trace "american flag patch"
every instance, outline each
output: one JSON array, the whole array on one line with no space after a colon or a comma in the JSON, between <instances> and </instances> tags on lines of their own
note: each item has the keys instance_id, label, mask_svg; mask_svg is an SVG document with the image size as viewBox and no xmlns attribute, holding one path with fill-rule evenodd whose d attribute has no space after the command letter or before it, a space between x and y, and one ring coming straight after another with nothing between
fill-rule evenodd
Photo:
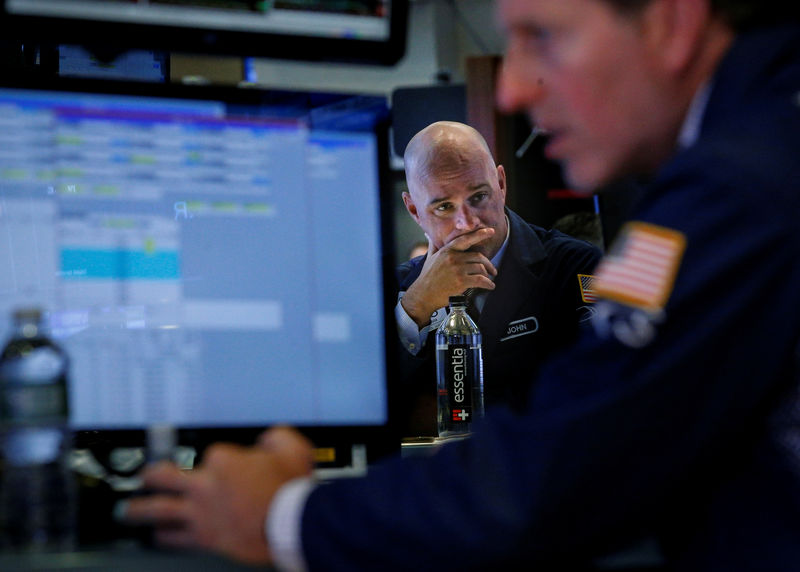
<instances>
[{"instance_id":1,"label":"american flag patch","mask_svg":"<svg viewBox=\"0 0 800 572\"><path fill-rule=\"evenodd\" d=\"M597 296L654 311L662 310L672 290L677 272L686 244L685 236L677 231L641 222L635 222L626 224L610 253L602 259L598 267L594 289Z\"/></svg>"},{"instance_id":2,"label":"american flag patch","mask_svg":"<svg viewBox=\"0 0 800 572\"><path fill-rule=\"evenodd\" d=\"M586 303L594 303L597 299L595 294L594 283L596 279L594 275L579 274L577 275L579 282L582 300Z\"/></svg>"}]
</instances>

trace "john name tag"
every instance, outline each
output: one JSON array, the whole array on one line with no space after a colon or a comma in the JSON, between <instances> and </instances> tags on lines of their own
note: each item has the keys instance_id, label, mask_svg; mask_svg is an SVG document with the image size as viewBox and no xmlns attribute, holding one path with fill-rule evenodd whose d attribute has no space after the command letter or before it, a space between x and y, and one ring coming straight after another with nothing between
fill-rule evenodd
<instances>
[{"instance_id":1,"label":"john name tag","mask_svg":"<svg viewBox=\"0 0 800 572\"><path fill-rule=\"evenodd\" d=\"M538 330L539 326L537 318L534 315L523 319L513 321L508 324L505 336L500 339L501 342L510 339L534 333Z\"/></svg>"}]
</instances>

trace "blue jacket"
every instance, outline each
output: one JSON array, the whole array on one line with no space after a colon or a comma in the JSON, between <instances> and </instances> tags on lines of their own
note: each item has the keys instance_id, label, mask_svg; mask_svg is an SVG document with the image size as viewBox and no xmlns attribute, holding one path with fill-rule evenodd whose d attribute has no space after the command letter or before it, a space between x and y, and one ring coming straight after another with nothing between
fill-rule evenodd
<instances>
[{"instance_id":1,"label":"blue jacket","mask_svg":"<svg viewBox=\"0 0 800 572\"><path fill-rule=\"evenodd\" d=\"M488 294L477 323L482 335L485 396L487 407L499 402L522 407L531 382L544 358L575 339L581 319L587 319L591 312L591 304L584 301L580 285L579 274L591 275L601 255L599 249L588 242L571 237L555 230L548 230L529 224L512 211L507 209L510 226L510 238L498 272L494 290ZM435 334L432 330L422 351L415 357L401 347L401 390L412 403L403 405L417 415L409 429L420 429L419 434L436 435L435 399L436 395ZM403 263L397 270L399 290L404 291L418 278L424 262L424 256Z\"/></svg>"},{"instance_id":2,"label":"blue jacket","mask_svg":"<svg viewBox=\"0 0 800 572\"><path fill-rule=\"evenodd\" d=\"M397 459L374 467L366 478L322 486L310 495L302 520L303 550L313 570L499 569L502 561L521 563L531 570L567 570L570 563L590 561L647 535L657 538L670 569L698 571L800 570L800 401L798 394L800 323L800 110L800 28L785 26L740 35L715 75L698 142L666 163L649 186L632 218L648 225L632 228L666 232L666 259L674 261L674 283L666 282L666 296L645 310L610 289L596 317L596 331L585 333L571 350L543 367L523 416L497 408L467 442L446 445L432 458ZM625 264L626 247L642 241L625 231L608 279Z\"/></svg>"}]
</instances>

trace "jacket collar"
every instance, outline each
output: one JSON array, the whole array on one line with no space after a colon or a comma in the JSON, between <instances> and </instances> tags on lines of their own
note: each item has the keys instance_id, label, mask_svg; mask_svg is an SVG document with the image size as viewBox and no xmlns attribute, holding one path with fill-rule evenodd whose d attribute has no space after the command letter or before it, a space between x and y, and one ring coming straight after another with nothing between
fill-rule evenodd
<instances>
[{"instance_id":1,"label":"jacket collar","mask_svg":"<svg viewBox=\"0 0 800 572\"><path fill-rule=\"evenodd\" d=\"M511 210L507 208L505 210L509 220L510 232L509 242L504 260L511 258L519 260L522 265L529 266L546 258L546 252L544 246L538 236L522 218Z\"/></svg>"}]
</instances>

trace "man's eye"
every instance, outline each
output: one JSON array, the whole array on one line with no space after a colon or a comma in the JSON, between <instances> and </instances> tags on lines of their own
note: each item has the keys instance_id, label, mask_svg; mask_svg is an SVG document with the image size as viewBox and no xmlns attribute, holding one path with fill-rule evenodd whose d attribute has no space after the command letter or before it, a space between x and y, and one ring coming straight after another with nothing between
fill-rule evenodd
<instances>
[{"instance_id":1,"label":"man's eye","mask_svg":"<svg viewBox=\"0 0 800 572\"><path fill-rule=\"evenodd\" d=\"M515 39L517 49L524 53L538 53L547 49L552 40L552 33L550 29L534 27L520 32Z\"/></svg>"},{"instance_id":2,"label":"man's eye","mask_svg":"<svg viewBox=\"0 0 800 572\"><path fill-rule=\"evenodd\" d=\"M488 193L484 192L471 196L471 202L474 204L480 203L488 197Z\"/></svg>"},{"instance_id":3,"label":"man's eye","mask_svg":"<svg viewBox=\"0 0 800 572\"><path fill-rule=\"evenodd\" d=\"M438 212L445 212L450 209L451 205L447 203L444 203L439 205L434 209Z\"/></svg>"}]
</instances>

